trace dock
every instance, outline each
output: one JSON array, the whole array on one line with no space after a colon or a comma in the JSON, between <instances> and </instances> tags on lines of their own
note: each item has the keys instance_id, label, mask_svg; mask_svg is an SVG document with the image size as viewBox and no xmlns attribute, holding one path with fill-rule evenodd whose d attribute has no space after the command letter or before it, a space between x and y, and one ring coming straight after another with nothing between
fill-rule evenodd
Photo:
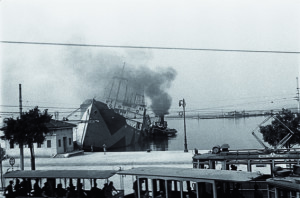
<instances>
[{"instance_id":1,"label":"dock","mask_svg":"<svg viewBox=\"0 0 300 198\"><path fill-rule=\"evenodd\" d=\"M166 165L181 164L185 164L192 167L192 158L194 155L194 150L189 150L189 152L185 152L183 151L154 151L146 152L148 151L128 152L106 152L106 155L102 152L86 152L82 155L74 156L67 158L36 158L36 170L41 169L39 168L44 167L71 166L128 166L151 165ZM25 168L26 170L30 170L30 158L25 158L24 160ZM3 167L7 168L11 167L8 159L3 161ZM14 170L18 169L19 165L19 160L17 157L15 160Z\"/></svg>"}]
</instances>

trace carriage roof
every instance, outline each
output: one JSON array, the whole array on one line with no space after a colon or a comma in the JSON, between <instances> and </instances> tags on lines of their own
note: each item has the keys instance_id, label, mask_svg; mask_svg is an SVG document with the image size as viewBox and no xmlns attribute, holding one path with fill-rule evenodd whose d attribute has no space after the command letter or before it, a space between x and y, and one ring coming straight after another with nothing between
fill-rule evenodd
<instances>
[{"instance_id":1,"label":"carriage roof","mask_svg":"<svg viewBox=\"0 0 300 198\"><path fill-rule=\"evenodd\" d=\"M262 176L260 173L256 172L234 171L226 170L204 169L182 168L159 167L141 167L137 168L133 168L129 170L124 170L117 173L123 175L132 175L141 177L143 176L148 177L152 177L170 179L176 179L180 180L189 179L197 179L208 180L223 181L244 182L253 180L258 178Z\"/></svg>"},{"instance_id":2,"label":"carriage roof","mask_svg":"<svg viewBox=\"0 0 300 198\"><path fill-rule=\"evenodd\" d=\"M107 179L111 177L116 174L117 171L111 170L27 170L23 171L14 171L8 172L3 175L4 178L71 178L90 179Z\"/></svg>"}]
</instances>

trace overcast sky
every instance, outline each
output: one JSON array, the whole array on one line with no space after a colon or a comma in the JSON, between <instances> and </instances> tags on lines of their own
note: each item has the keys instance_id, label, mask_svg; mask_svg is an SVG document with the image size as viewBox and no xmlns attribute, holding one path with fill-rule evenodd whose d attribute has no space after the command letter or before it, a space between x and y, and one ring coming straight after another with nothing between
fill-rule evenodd
<instances>
[{"instance_id":1,"label":"overcast sky","mask_svg":"<svg viewBox=\"0 0 300 198\"><path fill-rule=\"evenodd\" d=\"M171 113L181 110L177 102L184 98L187 104L187 110L216 111L268 109L272 108L297 107L296 94L296 78L299 74L300 54L254 53L177 50L76 47L64 46L29 45L0 43L1 49L1 112L8 111L4 105L19 106L19 96L18 83L22 84L23 105L55 106L76 108L86 99L95 97L100 99L110 77L106 75L108 71L121 71L124 61L129 72L142 67L146 67L157 73L172 68L177 72L173 81L164 87L172 98ZM1 8L1 41L10 41L89 44L101 45L144 46L160 47L251 50L276 51L300 51L300 1L294 1L160 1L156 0L142 1L125 0L95 1L25 1L1 0L0 4Z\"/></svg>"}]
</instances>

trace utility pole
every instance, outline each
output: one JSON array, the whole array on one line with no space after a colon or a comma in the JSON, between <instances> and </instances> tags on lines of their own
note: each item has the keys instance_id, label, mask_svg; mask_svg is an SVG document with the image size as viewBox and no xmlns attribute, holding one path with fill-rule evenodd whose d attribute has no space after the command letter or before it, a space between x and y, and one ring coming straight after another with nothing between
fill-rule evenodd
<instances>
[{"instance_id":1,"label":"utility pole","mask_svg":"<svg viewBox=\"0 0 300 198\"><path fill-rule=\"evenodd\" d=\"M4 154L5 152L3 148L1 148L1 143L0 146L0 158L1 156L0 163L0 167L1 181L1 188L4 189L3 174L3 163L2 163L4 158Z\"/></svg>"},{"instance_id":2,"label":"utility pole","mask_svg":"<svg viewBox=\"0 0 300 198\"><path fill-rule=\"evenodd\" d=\"M21 144L19 144L20 150L20 169L23 170L24 170L24 154L23 143ZM20 114L20 118L21 120L22 112L22 95L21 84L19 84L19 102Z\"/></svg>"},{"instance_id":3,"label":"utility pole","mask_svg":"<svg viewBox=\"0 0 300 198\"><path fill-rule=\"evenodd\" d=\"M300 113L300 104L299 91L299 86L298 77L296 77L297 83L297 95L296 99L298 102L298 113Z\"/></svg>"},{"instance_id":4,"label":"utility pole","mask_svg":"<svg viewBox=\"0 0 300 198\"><path fill-rule=\"evenodd\" d=\"M184 122L184 152L188 152L187 145L186 129L185 114L185 108L186 104L184 99L179 101L179 106L183 105L181 106L183 106L183 110Z\"/></svg>"}]
</instances>

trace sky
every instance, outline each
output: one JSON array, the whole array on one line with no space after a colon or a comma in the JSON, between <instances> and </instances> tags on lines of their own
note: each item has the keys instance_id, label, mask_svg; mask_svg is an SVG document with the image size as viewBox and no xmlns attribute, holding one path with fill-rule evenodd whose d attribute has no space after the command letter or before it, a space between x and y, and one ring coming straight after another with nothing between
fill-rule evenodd
<instances>
[{"instance_id":1,"label":"sky","mask_svg":"<svg viewBox=\"0 0 300 198\"><path fill-rule=\"evenodd\" d=\"M12 115L6 112L18 112L19 100L19 84L22 84L22 95L24 111L35 105L44 108L58 107L59 111L69 113L76 109L85 100L90 98L103 99L104 93L111 82L112 77L120 74L125 62L125 71L132 75L139 75L142 80L142 70L154 77L171 77L161 81L160 89L167 93L170 100L169 114L175 114L183 108L178 106L179 100L185 99L187 112L202 113L263 110L297 107L297 83L296 79L299 75L300 53L263 53L195 50L103 47L81 47L67 46L14 44L0 42L1 75L0 86L1 91L0 116ZM194 1L123 0L97 1L32 1L1 0L0 41L6 41L102 45L210 49L300 52L300 1L227 1L206 0ZM152 106L148 94L147 105Z\"/></svg>"}]
</instances>

